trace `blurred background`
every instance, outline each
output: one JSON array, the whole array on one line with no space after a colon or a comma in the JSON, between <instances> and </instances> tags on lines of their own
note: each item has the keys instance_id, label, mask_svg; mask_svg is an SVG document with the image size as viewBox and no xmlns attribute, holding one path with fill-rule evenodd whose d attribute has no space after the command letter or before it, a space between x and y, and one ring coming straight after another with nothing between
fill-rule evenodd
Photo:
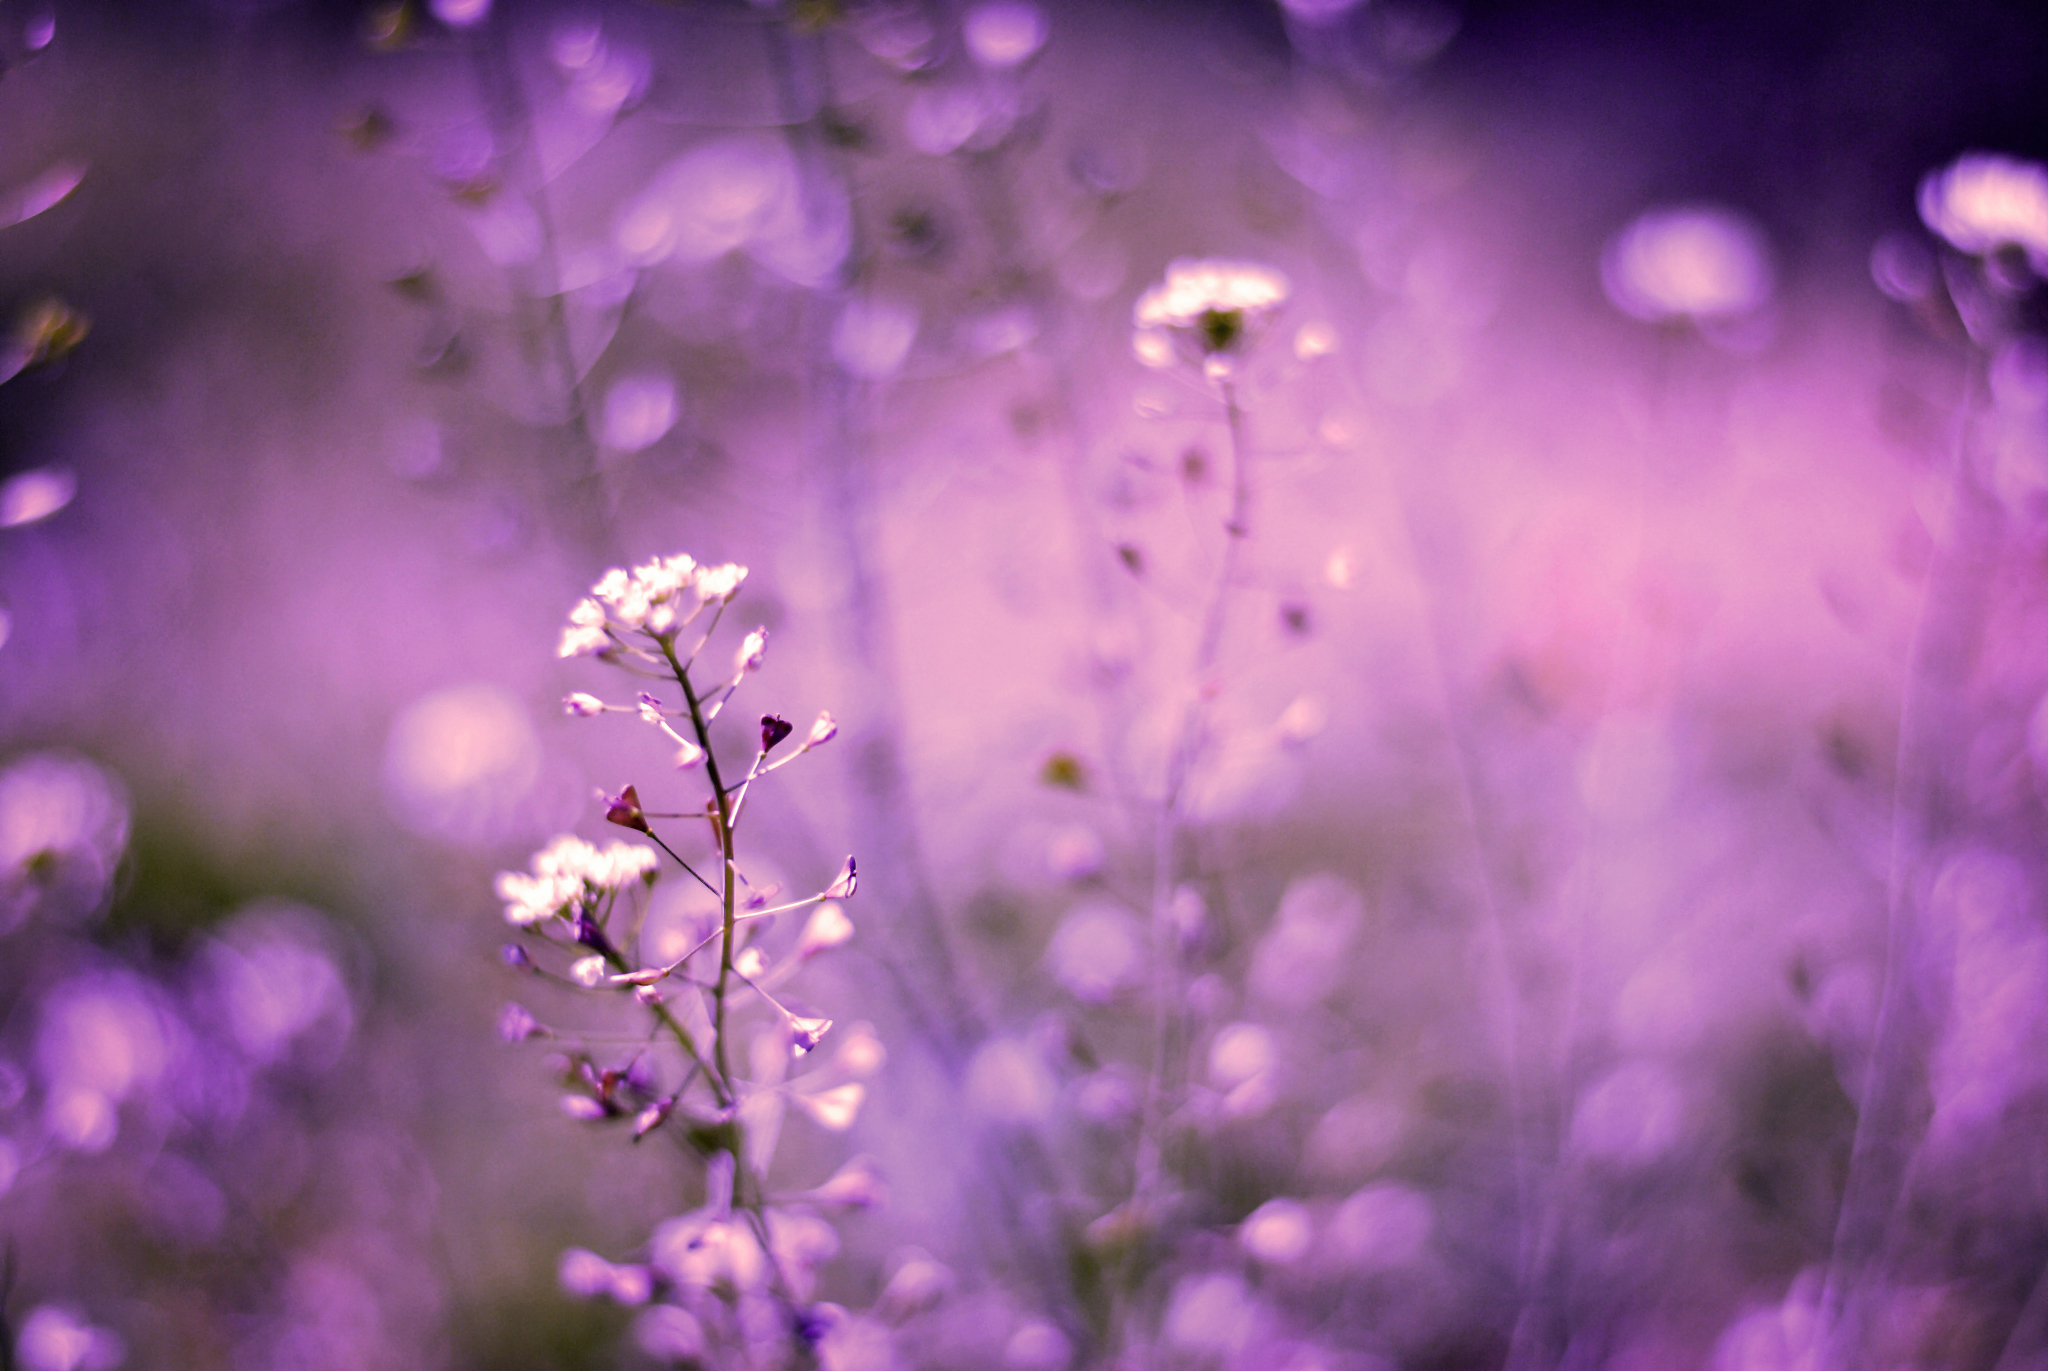
<instances>
[{"instance_id":1,"label":"blurred background","mask_svg":"<svg viewBox=\"0 0 2048 1371\"><path fill-rule=\"evenodd\" d=\"M629 720L563 718L563 694L613 685L554 649L568 610L605 568L680 551L753 568L733 615L774 635L744 709L839 717L842 736L755 798L753 849L777 880L814 890L859 854L858 938L805 975L804 999L889 1045L850 1131L789 1128L776 1173L796 1190L866 1152L889 1178L889 1203L846 1219L818 1291L875 1331L827 1358L835 1367L1711 1368L2048 1366L2048 822L2048 347L2039 328L2048 250L2048 15L2025 6L1283 0L1279 3L640 3L3 3L0 33L0 1367L587 1367L662 1363L626 1308L560 1288L565 1247L627 1261L703 1191L687 1158L566 1117L544 1051L500 1042L500 1007L582 1012L504 966L494 878L560 831L604 837L600 790L692 805L657 739ZM1198 374L1133 354L1132 302L1185 257L1269 264L1293 287L1242 358L1243 450ZM1217 730L1188 781L1183 935L1163 976L1146 933L1167 738L1198 688ZM1166 1213L1127 1210L1162 986L1172 987ZM1214 672L1191 672L1239 457L1252 495Z\"/></svg>"}]
</instances>

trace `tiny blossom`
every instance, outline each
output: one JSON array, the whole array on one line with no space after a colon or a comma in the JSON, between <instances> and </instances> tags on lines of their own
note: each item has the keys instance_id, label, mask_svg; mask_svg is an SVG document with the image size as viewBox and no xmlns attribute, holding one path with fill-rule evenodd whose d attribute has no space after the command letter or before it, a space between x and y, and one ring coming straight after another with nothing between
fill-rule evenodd
<instances>
[{"instance_id":1,"label":"tiny blossom","mask_svg":"<svg viewBox=\"0 0 2048 1371\"><path fill-rule=\"evenodd\" d=\"M792 1016L789 1021L792 1056L801 1056L815 1049L832 1027L832 1021L828 1018L809 1018Z\"/></svg>"},{"instance_id":2,"label":"tiny blossom","mask_svg":"<svg viewBox=\"0 0 2048 1371\"><path fill-rule=\"evenodd\" d=\"M744 580L747 569L734 565L702 566L685 553L648 562L631 570L612 568L592 586L591 595L573 609L560 646L560 656L600 655L614 646L606 629L612 626L667 641L711 604L728 602Z\"/></svg>"},{"instance_id":3,"label":"tiny blossom","mask_svg":"<svg viewBox=\"0 0 2048 1371\"><path fill-rule=\"evenodd\" d=\"M703 749L693 742L682 740L674 756L674 764L678 770L689 770L701 763L705 755Z\"/></svg>"},{"instance_id":4,"label":"tiny blossom","mask_svg":"<svg viewBox=\"0 0 2048 1371\"><path fill-rule=\"evenodd\" d=\"M847 1083L816 1094L795 1093L792 1097L794 1103L823 1127L834 1132L844 1131L852 1125L865 1098L865 1087L858 1083Z\"/></svg>"},{"instance_id":5,"label":"tiny blossom","mask_svg":"<svg viewBox=\"0 0 2048 1371\"><path fill-rule=\"evenodd\" d=\"M829 900L849 899L855 892L857 887L857 871L854 857L849 856L839 874L823 893L824 897Z\"/></svg>"},{"instance_id":6,"label":"tiny blossom","mask_svg":"<svg viewBox=\"0 0 2048 1371\"><path fill-rule=\"evenodd\" d=\"M506 903L506 918L514 924L529 925L553 915L565 915L570 906L596 894L617 889L655 870L659 857L650 849L627 843L615 843L603 850L573 835L561 835L532 857L532 874L502 871L497 877L496 892Z\"/></svg>"},{"instance_id":7,"label":"tiny blossom","mask_svg":"<svg viewBox=\"0 0 2048 1371\"><path fill-rule=\"evenodd\" d=\"M1181 339L1192 343L1200 356L1236 351L1291 294L1289 278L1275 268L1243 261L1182 258L1170 263L1164 281L1148 289L1136 302L1132 317L1140 339ZM1139 356L1150 365L1164 364L1171 347L1139 342Z\"/></svg>"},{"instance_id":8,"label":"tiny blossom","mask_svg":"<svg viewBox=\"0 0 2048 1371\"><path fill-rule=\"evenodd\" d=\"M814 911L799 938L795 955L801 961L828 949L839 946L850 940L856 930L839 903L827 901Z\"/></svg>"},{"instance_id":9,"label":"tiny blossom","mask_svg":"<svg viewBox=\"0 0 2048 1371\"><path fill-rule=\"evenodd\" d=\"M751 979L760 977L766 969L766 958L759 948L749 947L733 959L734 970L743 977Z\"/></svg>"},{"instance_id":10,"label":"tiny blossom","mask_svg":"<svg viewBox=\"0 0 2048 1371\"><path fill-rule=\"evenodd\" d=\"M594 987L602 981L605 975L605 958L601 955L593 954L579 959L570 966L569 973L571 979L586 987Z\"/></svg>"},{"instance_id":11,"label":"tiny blossom","mask_svg":"<svg viewBox=\"0 0 2048 1371\"><path fill-rule=\"evenodd\" d=\"M504 1042L511 1043L521 1042L541 1034L543 1030L530 1012L514 1002L505 1006L499 1018L499 1035Z\"/></svg>"},{"instance_id":12,"label":"tiny blossom","mask_svg":"<svg viewBox=\"0 0 2048 1371\"><path fill-rule=\"evenodd\" d=\"M870 1208L883 1203L887 1195L886 1182L875 1159L864 1154L851 1159L821 1185L806 1193L806 1198L817 1203L842 1205L854 1208Z\"/></svg>"},{"instance_id":13,"label":"tiny blossom","mask_svg":"<svg viewBox=\"0 0 2048 1371\"><path fill-rule=\"evenodd\" d=\"M819 746L830 741L836 736L837 728L835 718L827 711L821 711L811 729L804 745L807 748Z\"/></svg>"},{"instance_id":14,"label":"tiny blossom","mask_svg":"<svg viewBox=\"0 0 2048 1371\"><path fill-rule=\"evenodd\" d=\"M1918 209L1927 226L1960 251L1981 256L2009 243L2023 250L2036 271L2048 273L2048 166L1996 154L1972 153L1924 179L1918 191Z\"/></svg>"},{"instance_id":15,"label":"tiny blossom","mask_svg":"<svg viewBox=\"0 0 2048 1371\"><path fill-rule=\"evenodd\" d=\"M735 657L735 672L741 674L758 670L763 663L768 632L764 626L755 630L745 638Z\"/></svg>"},{"instance_id":16,"label":"tiny blossom","mask_svg":"<svg viewBox=\"0 0 2048 1371\"><path fill-rule=\"evenodd\" d=\"M564 714L573 717L589 717L604 712L606 707L602 701L595 696L582 692L575 692L565 697L563 701Z\"/></svg>"},{"instance_id":17,"label":"tiny blossom","mask_svg":"<svg viewBox=\"0 0 2048 1371\"><path fill-rule=\"evenodd\" d=\"M568 1117L581 1121L591 1121L604 1117L606 1113L604 1105L589 1095L564 1095L560 1103L562 1110Z\"/></svg>"}]
</instances>

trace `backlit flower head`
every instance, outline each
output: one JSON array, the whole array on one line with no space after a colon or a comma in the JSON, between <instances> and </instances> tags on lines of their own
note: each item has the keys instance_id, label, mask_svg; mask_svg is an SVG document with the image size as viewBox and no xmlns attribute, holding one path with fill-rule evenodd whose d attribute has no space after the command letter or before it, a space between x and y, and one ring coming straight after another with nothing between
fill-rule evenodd
<instances>
[{"instance_id":1,"label":"backlit flower head","mask_svg":"<svg viewBox=\"0 0 2048 1371\"><path fill-rule=\"evenodd\" d=\"M600 655L614 648L613 636L620 631L639 633L660 640L671 639L709 605L726 603L740 589L747 569L734 564L702 565L684 553L631 568L612 568L592 586L591 594L573 609L559 646L559 656Z\"/></svg>"},{"instance_id":2,"label":"backlit flower head","mask_svg":"<svg viewBox=\"0 0 2048 1371\"><path fill-rule=\"evenodd\" d=\"M603 849L572 835L561 835L533 856L530 873L500 872L495 883L498 896L506 902L506 919L513 924L531 925L551 916L566 916L573 906L603 893L614 891L637 879L644 879L657 868L658 856L652 849L619 841Z\"/></svg>"},{"instance_id":3,"label":"backlit flower head","mask_svg":"<svg viewBox=\"0 0 2048 1371\"><path fill-rule=\"evenodd\" d=\"M2048 275L2048 166L1996 154L1974 153L1961 157L1945 169L1928 175L1918 189L1918 209L1927 226L1959 251L1983 256L2007 245L2019 247L2036 273Z\"/></svg>"},{"instance_id":4,"label":"backlit flower head","mask_svg":"<svg viewBox=\"0 0 2048 1371\"><path fill-rule=\"evenodd\" d=\"M1182 258L1170 263L1164 280L1140 296L1133 309L1137 354L1150 365L1166 365L1177 352L1192 352L1196 360L1243 349L1292 292L1287 275L1272 267L1244 261Z\"/></svg>"}]
</instances>

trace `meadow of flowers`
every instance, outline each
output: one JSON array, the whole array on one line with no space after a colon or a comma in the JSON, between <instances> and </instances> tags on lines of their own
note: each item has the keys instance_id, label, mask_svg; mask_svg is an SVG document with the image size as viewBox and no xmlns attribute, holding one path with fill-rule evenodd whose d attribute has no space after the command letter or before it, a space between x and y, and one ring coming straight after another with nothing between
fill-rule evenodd
<instances>
[{"instance_id":1,"label":"meadow of flowers","mask_svg":"<svg viewBox=\"0 0 2048 1371\"><path fill-rule=\"evenodd\" d=\"M164 8L0 6L0 1235L0 1369L594 1367L1200 1371L1825 1371L2048 1366L2048 155L2033 127L2048 20L1986 6L1819 17L1393 0L1212 3L181 0Z\"/></svg>"}]
</instances>

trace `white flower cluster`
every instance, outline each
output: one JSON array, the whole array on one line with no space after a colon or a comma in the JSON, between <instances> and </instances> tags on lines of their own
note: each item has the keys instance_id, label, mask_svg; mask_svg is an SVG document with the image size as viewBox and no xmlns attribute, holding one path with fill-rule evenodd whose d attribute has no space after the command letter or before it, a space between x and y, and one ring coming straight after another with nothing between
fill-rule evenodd
<instances>
[{"instance_id":1,"label":"white flower cluster","mask_svg":"<svg viewBox=\"0 0 2048 1371\"><path fill-rule=\"evenodd\" d=\"M532 857L532 873L500 872L496 880L496 894L506 902L506 919L522 927L565 912L574 904L590 896L619 889L634 880L645 878L656 869L659 858L652 849L619 841L603 849L572 835L559 836Z\"/></svg>"},{"instance_id":2,"label":"white flower cluster","mask_svg":"<svg viewBox=\"0 0 2048 1371\"><path fill-rule=\"evenodd\" d=\"M1134 307L1135 349L1140 360L1155 367L1173 362L1178 345L1192 344L1199 358L1237 350L1289 296L1292 288L1286 275L1273 267L1242 261L1182 258L1170 263L1164 281L1141 294Z\"/></svg>"},{"instance_id":3,"label":"white flower cluster","mask_svg":"<svg viewBox=\"0 0 2048 1371\"><path fill-rule=\"evenodd\" d=\"M708 605L728 602L744 582L748 569L735 564L702 565L686 554L676 554L631 569L611 568L592 588L591 595L575 605L559 646L559 656L601 655L613 649L612 630L639 632L659 640L670 640Z\"/></svg>"},{"instance_id":4,"label":"white flower cluster","mask_svg":"<svg viewBox=\"0 0 2048 1371\"><path fill-rule=\"evenodd\" d=\"M1996 154L1972 153L1924 179L1918 191L1918 210L1928 227L1962 252L1981 256L2009 243L2023 250L2035 272L2048 273L2048 166Z\"/></svg>"}]
</instances>

